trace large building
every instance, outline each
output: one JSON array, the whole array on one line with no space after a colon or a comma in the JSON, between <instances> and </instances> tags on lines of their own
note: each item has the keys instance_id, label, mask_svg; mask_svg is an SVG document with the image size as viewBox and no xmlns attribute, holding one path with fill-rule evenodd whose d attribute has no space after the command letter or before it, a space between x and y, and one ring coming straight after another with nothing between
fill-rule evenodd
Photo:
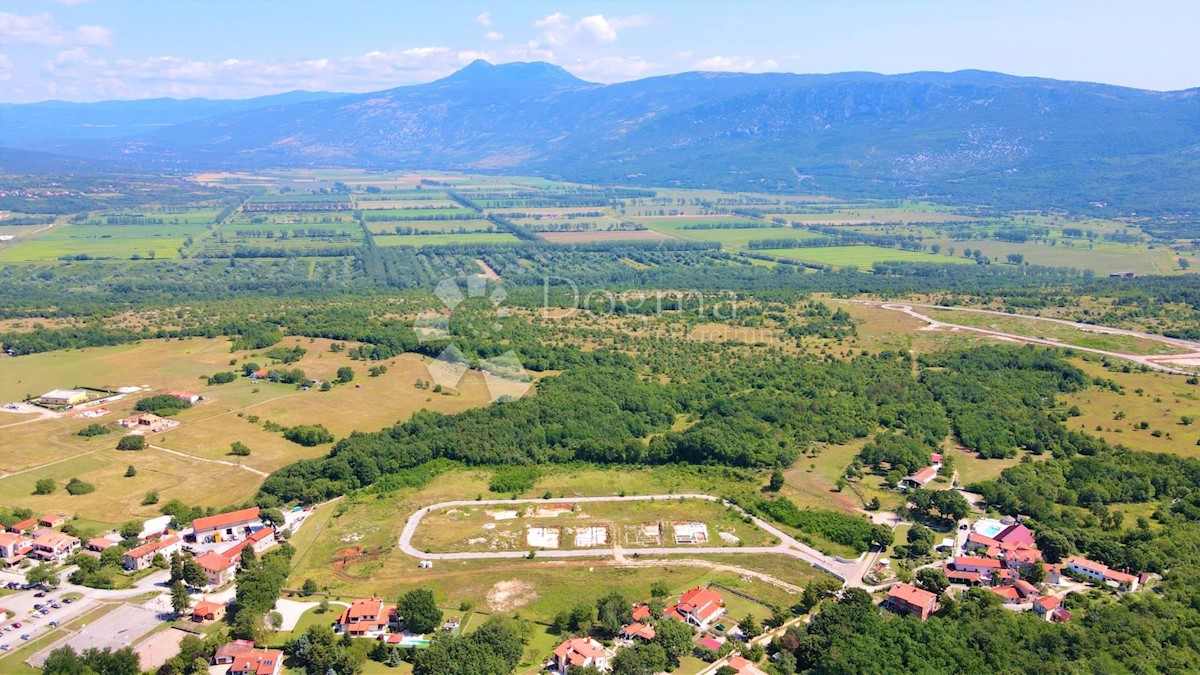
<instances>
[{"instance_id":1,"label":"large building","mask_svg":"<svg viewBox=\"0 0 1200 675\"><path fill-rule=\"evenodd\" d=\"M81 542L78 538L53 530L46 529L35 532L33 539L33 549L31 555L44 561L61 563L81 547Z\"/></svg>"},{"instance_id":2,"label":"large building","mask_svg":"<svg viewBox=\"0 0 1200 675\"><path fill-rule=\"evenodd\" d=\"M65 406L76 405L87 401L88 395L86 391L78 389L56 389L42 395L38 399L42 404L53 406Z\"/></svg>"},{"instance_id":3,"label":"large building","mask_svg":"<svg viewBox=\"0 0 1200 675\"><path fill-rule=\"evenodd\" d=\"M555 667L558 672L565 674L576 668L591 667L601 671L607 671L609 667L609 661L615 654L599 642L589 637L567 639L555 649L553 654Z\"/></svg>"},{"instance_id":4,"label":"large building","mask_svg":"<svg viewBox=\"0 0 1200 675\"><path fill-rule=\"evenodd\" d=\"M1103 564L1080 556L1072 556L1066 562L1067 569L1075 573L1100 582L1109 584L1123 591L1136 591L1139 584L1138 578L1134 575L1114 570Z\"/></svg>"},{"instance_id":5,"label":"large building","mask_svg":"<svg viewBox=\"0 0 1200 675\"><path fill-rule=\"evenodd\" d=\"M196 561L204 571L207 585L214 587L222 586L232 581L235 575L235 563L228 558L218 553L209 551L196 557Z\"/></svg>"},{"instance_id":6,"label":"large building","mask_svg":"<svg viewBox=\"0 0 1200 675\"><path fill-rule=\"evenodd\" d=\"M181 549L182 543L178 536L172 535L167 535L157 540L151 541L127 551L124 556L124 566L127 571L139 571L147 568L152 564L156 556L161 555L166 560Z\"/></svg>"},{"instance_id":7,"label":"large building","mask_svg":"<svg viewBox=\"0 0 1200 675\"><path fill-rule=\"evenodd\" d=\"M193 523L193 528L195 541L199 543L240 539L252 525L260 524L260 510L257 506L217 515L195 519Z\"/></svg>"}]
</instances>

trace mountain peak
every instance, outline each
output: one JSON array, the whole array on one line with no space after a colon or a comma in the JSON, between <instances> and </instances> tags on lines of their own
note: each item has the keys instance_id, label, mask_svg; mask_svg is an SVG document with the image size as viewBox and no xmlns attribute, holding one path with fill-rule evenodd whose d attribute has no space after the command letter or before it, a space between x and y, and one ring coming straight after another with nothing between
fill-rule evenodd
<instances>
[{"instance_id":1,"label":"mountain peak","mask_svg":"<svg viewBox=\"0 0 1200 675\"><path fill-rule=\"evenodd\" d=\"M456 72L436 82L444 84L467 84L476 87L517 86L543 86L564 87L585 86L592 84L574 76L559 66L544 62L513 62L501 64L492 64L485 60L478 59Z\"/></svg>"}]
</instances>

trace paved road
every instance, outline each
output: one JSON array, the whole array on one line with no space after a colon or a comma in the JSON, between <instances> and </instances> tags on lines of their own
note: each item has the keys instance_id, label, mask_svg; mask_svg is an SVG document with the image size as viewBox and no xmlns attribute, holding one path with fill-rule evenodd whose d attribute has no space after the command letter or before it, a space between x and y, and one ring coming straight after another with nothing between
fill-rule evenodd
<instances>
[{"instance_id":1,"label":"paved road","mask_svg":"<svg viewBox=\"0 0 1200 675\"><path fill-rule=\"evenodd\" d=\"M769 523L750 514L733 504L711 495L693 494L665 494L657 495L582 497L553 499L552 503L575 503L685 499L700 499L719 502L750 518L756 526L777 538L781 542L774 546L710 547L663 547L629 548L615 546L609 549L537 550L537 558L560 558L635 555L649 555L660 556L707 554L752 554L775 553L797 558L851 583L860 580L865 556L848 561L826 555L806 545ZM409 517L399 537L398 545L401 551L413 557L430 560L514 559L527 557L527 552L511 551L436 553L424 552L412 546L411 539L424 516L433 510L457 507L480 506L494 506L551 503L543 499L497 499L449 501L427 506L417 511Z\"/></svg>"},{"instance_id":2,"label":"paved road","mask_svg":"<svg viewBox=\"0 0 1200 675\"><path fill-rule=\"evenodd\" d=\"M1157 370L1173 374L1194 375L1195 372L1167 365L1159 362L1189 359L1200 359L1200 344L1192 342L1121 329L1073 322L1062 320L976 309L920 305L914 306L993 314L1005 317L1049 321L1095 332L1126 335L1152 340L1173 346L1193 350L1189 353L1166 355L1140 355L1079 346L1059 341L1008 333L981 327L950 323L922 314L915 309L913 304L863 301L850 301L881 307L888 310L899 311L929 324L929 328L948 328L979 333L1003 339L1092 353L1130 361Z\"/></svg>"}]
</instances>

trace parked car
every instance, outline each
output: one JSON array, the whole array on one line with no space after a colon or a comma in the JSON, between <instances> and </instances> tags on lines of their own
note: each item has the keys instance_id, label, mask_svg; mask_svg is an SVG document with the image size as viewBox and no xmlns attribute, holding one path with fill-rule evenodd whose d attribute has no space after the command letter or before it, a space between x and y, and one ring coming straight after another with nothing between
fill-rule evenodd
<instances>
[{"instance_id":1,"label":"parked car","mask_svg":"<svg viewBox=\"0 0 1200 675\"><path fill-rule=\"evenodd\" d=\"M6 643L2 644L0 644L0 650L7 651L10 649L10 645Z\"/></svg>"},{"instance_id":2,"label":"parked car","mask_svg":"<svg viewBox=\"0 0 1200 675\"><path fill-rule=\"evenodd\" d=\"M62 602L67 604L71 604L75 600L72 598L64 598Z\"/></svg>"},{"instance_id":3,"label":"parked car","mask_svg":"<svg viewBox=\"0 0 1200 675\"><path fill-rule=\"evenodd\" d=\"M6 632L10 632L14 629L12 625L7 625L3 627L3 631Z\"/></svg>"},{"instance_id":4,"label":"parked car","mask_svg":"<svg viewBox=\"0 0 1200 675\"><path fill-rule=\"evenodd\" d=\"M24 640L28 640L31 638L30 634L26 633L21 635L21 639Z\"/></svg>"},{"instance_id":5,"label":"parked car","mask_svg":"<svg viewBox=\"0 0 1200 675\"><path fill-rule=\"evenodd\" d=\"M17 628L18 629L22 627L22 623L20 622L13 622L15 623L11 624L13 628Z\"/></svg>"},{"instance_id":6,"label":"parked car","mask_svg":"<svg viewBox=\"0 0 1200 675\"><path fill-rule=\"evenodd\" d=\"M39 598L45 597L47 592L43 591L38 591L40 592L35 593L34 597Z\"/></svg>"},{"instance_id":7,"label":"parked car","mask_svg":"<svg viewBox=\"0 0 1200 675\"><path fill-rule=\"evenodd\" d=\"M60 625L58 621L52 621L48 624L51 628L55 628L59 626Z\"/></svg>"},{"instance_id":8,"label":"parked car","mask_svg":"<svg viewBox=\"0 0 1200 675\"><path fill-rule=\"evenodd\" d=\"M45 605L39 603L33 605L33 610L38 611L42 610Z\"/></svg>"},{"instance_id":9,"label":"parked car","mask_svg":"<svg viewBox=\"0 0 1200 675\"><path fill-rule=\"evenodd\" d=\"M62 607L61 606L57 601L50 603L50 607L54 609L58 609Z\"/></svg>"}]
</instances>

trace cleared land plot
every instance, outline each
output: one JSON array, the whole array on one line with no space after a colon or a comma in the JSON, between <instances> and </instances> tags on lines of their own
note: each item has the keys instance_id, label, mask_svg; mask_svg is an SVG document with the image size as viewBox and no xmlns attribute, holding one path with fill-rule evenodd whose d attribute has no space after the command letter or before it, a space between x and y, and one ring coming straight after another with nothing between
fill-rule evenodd
<instances>
[{"instance_id":1,"label":"cleared land plot","mask_svg":"<svg viewBox=\"0 0 1200 675\"><path fill-rule=\"evenodd\" d=\"M948 239L925 239L925 245L940 244L944 252L950 246L961 252L965 248L982 251L984 255L998 262L1004 262L1009 254L1020 254L1029 264L1056 267L1067 267L1092 270L1099 274L1133 272L1139 274L1163 274L1175 271L1175 256L1165 245L1152 248L1144 244L1126 244L1106 242L1098 242L1091 246L1079 240L1059 240L1054 246L1036 242L1012 243L990 239L975 239L959 241Z\"/></svg>"},{"instance_id":2,"label":"cleared land plot","mask_svg":"<svg viewBox=\"0 0 1200 675\"><path fill-rule=\"evenodd\" d=\"M70 636L59 641L31 657L30 662L37 667L41 666L53 650L68 645L79 654L91 648L116 650L126 646L130 646L139 638L154 629L161 621L154 611L142 607L125 604L101 619L81 628Z\"/></svg>"},{"instance_id":3,"label":"cleared land plot","mask_svg":"<svg viewBox=\"0 0 1200 675\"><path fill-rule=\"evenodd\" d=\"M129 226L107 225L58 225L34 235L15 240L0 250L0 262L54 260L60 257L85 255L95 258L108 258L129 259L135 255L145 258L178 258L178 248L183 246L187 237L200 235L207 230L204 225L145 225Z\"/></svg>"},{"instance_id":4,"label":"cleared land plot","mask_svg":"<svg viewBox=\"0 0 1200 675\"><path fill-rule=\"evenodd\" d=\"M691 543L711 546L774 545L774 539L719 503L693 499L622 502L571 503L548 500L545 504L485 507L458 507L430 513L423 519L414 536L413 546L431 552L525 550L531 547L571 549L592 547L579 542L597 544L597 528L606 530L605 542L615 540L627 547L687 547L686 543L676 541L676 528L682 530L693 524L702 524L707 534L707 541L696 540ZM553 531L556 543L547 546L544 531Z\"/></svg>"},{"instance_id":5,"label":"cleared land plot","mask_svg":"<svg viewBox=\"0 0 1200 675\"><path fill-rule=\"evenodd\" d=\"M1145 355L1176 354L1188 353L1188 350L1159 341L1127 335L1107 333L1099 329L1093 331L1049 321L1017 317L1010 317L975 312L928 308L916 308L916 311L938 320L961 325L985 328L1002 332L1056 341L1064 344L1103 350Z\"/></svg>"},{"instance_id":6,"label":"cleared land plot","mask_svg":"<svg viewBox=\"0 0 1200 675\"><path fill-rule=\"evenodd\" d=\"M654 241L670 239L670 236L651 230L617 231L596 231L562 232L539 232L538 236L547 241L557 243L575 243L613 241Z\"/></svg>"},{"instance_id":7,"label":"cleared land plot","mask_svg":"<svg viewBox=\"0 0 1200 675\"><path fill-rule=\"evenodd\" d=\"M772 215L794 222L806 224L849 225L869 224L891 222L931 222L944 223L977 220L969 216L965 216L945 211L929 210L910 208L854 208L852 209L838 209L830 213L791 213L784 211Z\"/></svg>"},{"instance_id":8,"label":"cleared land plot","mask_svg":"<svg viewBox=\"0 0 1200 675\"><path fill-rule=\"evenodd\" d=\"M376 245L382 247L405 246L432 246L467 243L484 243L488 244L505 243L513 243L519 241L515 236L506 232L468 232L464 233L407 235L375 235L374 240Z\"/></svg>"},{"instance_id":9,"label":"cleared land plot","mask_svg":"<svg viewBox=\"0 0 1200 675\"><path fill-rule=\"evenodd\" d=\"M358 208L366 211L373 210L428 208L457 208L459 203L446 199L433 196L427 199L400 198L388 199L357 199L355 203Z\"/></svg>"},{"instance_id":10,"label":"cleared land plot","mask_svg":"<svg viewBox=\"0 0 1200 675\"><path fill-rule=\"evenodd\" d=\"M753 252L838 267L852 266L866 268L877 262L895 261L956 264L977 264L973 261L958 257L944 256L921 252L871 246L834 246L832 247L814 247L787 249L757 249Z\"/></svg>"}]
</instances>

